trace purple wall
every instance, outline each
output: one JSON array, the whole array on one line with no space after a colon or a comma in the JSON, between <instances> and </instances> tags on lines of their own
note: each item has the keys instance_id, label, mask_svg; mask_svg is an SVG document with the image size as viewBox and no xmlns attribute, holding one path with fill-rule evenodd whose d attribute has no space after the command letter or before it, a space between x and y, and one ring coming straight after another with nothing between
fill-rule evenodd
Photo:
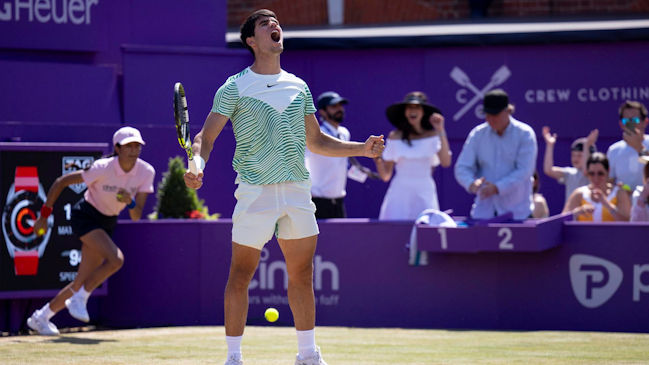
<instances>
[{"instance_id":1,"label":"purple wall","mask_svg":"<svg viewBox=\"0 0 649 365\"><path fill-rule=\"evenodd\" d=\"M645 243L649 227L645 224L592 224L571 222L555 225L563 218L542 224L553 229L537 231L537 240L551 243L532 252L525 241L527 234L518 235L526 225L501 224L464 230L474 237L458 243L449 235L449 253L429 253L429 266L408 266L408 254L405 248L412 226L405 222L379 222L360 219L319 221L321 233L314 260L314 283L317 302L317 324L337 326L520 330L565 330L649 332L649 247ZM125 266L108 281L108 296L91 298L89 309L94 324L113 327L130 327L184 325L223 325L223 296L230 260L231 221L227 220L215 222L164 220L155 222L120 221L113 238L125 254ZM274 239L263 249L260 264L250 287L249 325L264 325L263 311L272 305L280 311L279 325L293 325L287 302L283 258ZM42 305L46 300L0 300L0 307L8 315L0 318L0 330L17 331L32 310ZM459 252L472 243L480 248L482 237L499 235L501 228L511 228L513 249L491 249L487 252ZM64 311L53 320L59 326L78 326Z\"/></svg>"},{"instance_id":2,"label":"purple wall","mask_svg":"<svg viewBox=\"0 0 649 365\"><path fill-rule=\"evenodd\" d=\"M411 224L349 220L344 222L320 222L321 233L316 253L314 278L317 303L317 324L341 326L534 330L580 330L649 332L649 313L645 310L649 299L649 245L638 245L637 237L646 237L648 225L592 225L580 223L564 223L560 246L540 252L498 252L430 254L430 266L408 267L408 254L403 247L410 234ZM110 281L108 297L94 299L100 304L99 324L121 327L176 325L223 325L223 296L230 256L230 221L214 222L184 222L120 223L114 238L125 253L126 265ZM270 305L281 311L279 325L292 325L284 284L283 259L276 242L272 241L265 248L250 290L249 324L264 325L263 312ZM589 307L599 300L604 302L594 308ZM518 241L515 232L511 240Z\"/></svg>"},{"instance_id":3,"label":"purple wall","mask_svg":"<svg viewBox=\"0 0 649 365\"><path fill-rule=\"evenodd\" d=\"M198 0L183 2L171 0L140 0L135 2L120 0L53 0L51 1L4 1L0 10L0 34L4 35L0 40L0 48L34 50L97 52L99 58L115 56L119 57L119 45L124 43L137 44L181 45L225 47L226 15L226 0ZM119 63L119 58L113 58L111 63Z\"/></svg>"}]
</instances>

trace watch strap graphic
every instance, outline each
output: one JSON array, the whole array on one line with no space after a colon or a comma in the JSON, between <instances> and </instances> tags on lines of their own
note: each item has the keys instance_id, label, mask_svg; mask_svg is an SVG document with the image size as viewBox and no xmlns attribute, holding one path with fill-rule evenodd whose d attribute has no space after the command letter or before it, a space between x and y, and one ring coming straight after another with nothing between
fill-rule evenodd
<instances>
[{"instance_id":1,"label":"watch strap graphic","mask_svg":"<svg viewBox=\"0 0 649 365\"><path fill-rule=\"evenodd\" d=\"M36 249L26 251L20 250L15 250L13 254L14 258L14 269L16 275L36 275L38 270L39 256L37 247ZM14 180L14 191L17 192L23 190L38 193L39 185L37 167L33 166L17 166L16 168Z\"/></svg>"}]
</instances>

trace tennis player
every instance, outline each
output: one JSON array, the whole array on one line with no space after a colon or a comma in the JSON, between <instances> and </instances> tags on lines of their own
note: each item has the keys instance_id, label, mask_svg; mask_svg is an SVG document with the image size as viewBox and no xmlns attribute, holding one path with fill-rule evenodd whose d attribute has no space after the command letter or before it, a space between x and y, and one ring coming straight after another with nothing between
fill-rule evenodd
<instances>
[{"instance_id":1,"label":"tennis player","mask_svg":"<svg viewBox=\"0 0 649 365\"><path fill-rule=\"evenodd\" d=\"M232 215L232 256L229 276L225 291L225 326L228 349L227 365L242 365L241 342L248 312L248 286L258 265L261 250L275 233L286 262L288 277L288 296L298 337L298 351L296 364L325 364L315 341L315 308L312 281L314 253L319 232L314 214L315 206L311 200L309 174L305 167L304 154L306 145L313 152L335 157L358 156L375 157L380 155L384 147L383 136L371 136L363 143L342 141L322 133L315 115L316 110L309 89L303 80L281 69L280 56L283 50L282 30L274 12L264 9L253 12L241 26L241 41L254 54L254 63L239 73L230 77L216 92L212 109L202 129L195 137L193 145L194 154L199 161L198 177L187 171L184 178L188 187L197 189L202 185L204 161L208 160L214 142L230 118L237 143L232 166L238 174L235 195L237 202Z\"/></svg>"},{"instance_id":2,"label":"tennis player","mask_svg":"<svg viewBox=\"0 0 649 365\"><path fill-rule=\"evenodd\" d=\"M139 220L148 195L153 192L154 168L139 157L144 142L139 131L131 127L122 127L113 134L114 155L96 161L87 169L66 174L56 179L48 192L46 201L42 207L39 217L34 224L34 230L41 235L47 231L47 218L52 212L55 202L63 190L69 185L85 183L87 188L83 199L74 206L71 215L71 224L74 234L78 236L82 243L82 258L76 278L40 309L36 310L27 321L28 326L42 335L59 335L59 329L49 320L65 306L72 317L84 322L89 320L86 304L91 292L109 277L120 269L124 260L123 254L111 238L119 213L126 207L132 220Z\"/></svg>"}]
</instances>

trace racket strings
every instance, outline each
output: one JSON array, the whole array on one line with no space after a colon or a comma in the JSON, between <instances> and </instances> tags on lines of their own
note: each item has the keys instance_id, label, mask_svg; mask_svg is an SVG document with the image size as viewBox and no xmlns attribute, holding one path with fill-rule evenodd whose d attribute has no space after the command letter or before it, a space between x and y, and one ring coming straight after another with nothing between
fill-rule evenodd
<instances>
[{"instance_id":1,"label":"racket strings","mask_svg":"<svg viewBox=\"0 0 649 365\"><path fill-rule=\"evenodd\" d=\"M193 152L191 147L190 132L188 125L189 123L188 107L184 88L181 83L176 83L174 90L174 110L178 141L181 146L186 152L190 160L193 159Z\"/></svg>"}]
</instances>

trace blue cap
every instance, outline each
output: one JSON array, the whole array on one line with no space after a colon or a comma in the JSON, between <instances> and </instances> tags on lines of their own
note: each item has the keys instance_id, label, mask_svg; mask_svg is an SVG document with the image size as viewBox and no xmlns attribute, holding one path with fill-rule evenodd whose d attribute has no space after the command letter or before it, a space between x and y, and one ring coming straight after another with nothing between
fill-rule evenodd
<instances>
[{"instance_id":1,"label":"blue cap","mask_svg":"<svg viewBox=\"0 0 649 365\"><path fill-rule=\"evenodd\" d=\"M328 91L319 95L317 99L317 107L319 110L325 108L326 106L338 104L338 103L347 104L348 100L342 97L337 93L332 91Z\"/></svg>"}]
</instances>

